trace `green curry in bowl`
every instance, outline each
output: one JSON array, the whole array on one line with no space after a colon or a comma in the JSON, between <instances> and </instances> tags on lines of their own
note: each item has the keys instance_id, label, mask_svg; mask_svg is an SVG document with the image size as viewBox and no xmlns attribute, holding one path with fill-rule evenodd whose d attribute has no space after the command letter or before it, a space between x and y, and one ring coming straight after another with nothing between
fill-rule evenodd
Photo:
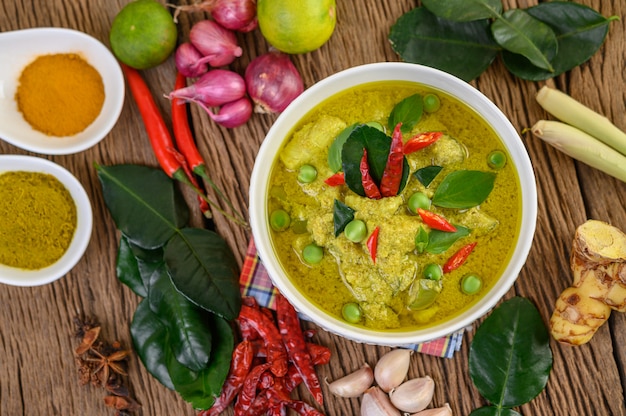
<instances>
[{"instance_id":1,"label":"green curry in bowl","mask_svg":"<svg viewBox=\"0 0 626 416\"><path fill-rule=\"evenodd\" d=\"M410 82L374 82L349 89L326 100L311 111L295 126L279 152L271 171L267 199L267 209L273 248L285 273L304 296L329 314L358 326L388 330L418 329L436 325L461 313L477 302L494 284L505 268L514 250L521 221L521 194L518 175L504 145L491 127L472 109L444 92Z\"/></svg>"}]
</instances>

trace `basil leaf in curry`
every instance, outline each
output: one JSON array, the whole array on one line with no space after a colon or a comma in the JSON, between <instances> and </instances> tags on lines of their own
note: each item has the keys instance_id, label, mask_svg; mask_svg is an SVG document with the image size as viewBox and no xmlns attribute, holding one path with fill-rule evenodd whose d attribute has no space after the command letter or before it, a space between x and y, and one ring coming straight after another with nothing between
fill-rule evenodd
<instances>
[{"instance_id":1,"label":"basil leaf in curry","mask_svg":"<svg viewBox=\"0 0 626 416\"><path fill-rule=\"evenodd\" d=\"M431 12L440 17L451 21L464 22L485 19L495 18L499 17L502 11L502 0L422 0L422 4Z\"/></svg>"},{"instance_id":2,"label":"basil leaf in curry","mask_svg":"<svg viewBox=\"0 0 626 416\"><path fill-rule=\"evenodd\" d=\"M558 46L557 52L551 62L554 70L553 72L535 66L524 56L505 51L501 55L508 70L515 75L525 80L536 81L544 80L561 74L585 62L597 52L607 36L610 22L616 19L616 16L606 18L590 7L572 2L546 2L527 9L528 14L550 26L556 35Z\"/></svg>"},{"instance_id":3,"label":"basil leaf in curry","mask_svg":"<svg viewBox=\"0 0 626 416\"><path fill-rule=\"evenodd\" d=\"M549 343L550 337L539 312L529 300L521 297L513 297L496 308L477 329L469 350L469 371L473 382L482 396L493 404L498 410L523 405L537 396L546 386L553 362L553 358ZM475 414L492 414L483 412Z\"/></svg>"},{"instance_id":4,"label":"basil leaf in curry","mask_svg":"<svg viewBox=\"0 0 626 416\"><path fill-rule=\"evenodd\" d=\"M178 228L185 226L189 219L189 210L181 193L175 186L173 181L160 169L136 165L126 165L104 166L96 165L97 171L106 205L118 228L131 242L147 249L154 249L162 246L176 233Z\"/></svg>"},{"instance_id":5,"label":"basil leaf in curry","mask_svg":"<svg viewBox=\"0 0 626 416\"><path fill-rule=\"evenodd\" d=\"M447 250L458 240L469 235L470 231L468 228L459 225L455 225L457 231L453 232L446 232L433 229L430 232L428 242L426 249L427 252L433 254L439 254L444 252Z\"/></svg>"},{"instance_id":6,"label":"basil leaf in curry","mask_svg":"<svg viewBox=\"0 0 626 416\"><path fill-rule=\"evenodd\" d=\"M492 33L497 43L506 50L525 56L533 65L551 72L555 72L551 62L557 52L558 45L555 33L548 25L535 18L524 10L520 9L512 9L506 11L500 19L495 20L491 26Z\"/></svg>"},{"instance_id":7,"label":"basil leaf in curry","mask_svg":"<svg viewBox=\"0 0 626 416\"><path fill-rule=\"evenodd\" d=\"M192 370L199 371L207 366L211 352L212 335L206 324L208 313L187 300L183 295L176 290L163 263L161 268L155 271L152 277L148 299L152 310L167 327L170 335L170 344L173 354L180 363Z\"/></svg>"},{"instance_id":8,"label":"basil leaf in curry","mask_svg":"<svg viewBox=\"0 0 626 416\"><path fill-rule=\"evenodd\" d=\"M135 256L127 239L122 235L119 246L116 262L116 274L119 280L133 291L136 295L143 297L147 296L147 289L140 272L137 258Z\"/></svg>"},{"instance_id":9,"label":"basil leaf in curry","mask_svg":"<svg viewBox=\"0 0 626 416\"><path fill-rule=\"evenodd\" d=\"M342 151L343 146L350 134L360 123L355 123L345 128L341 133L339 133L336 137L331 144L329 148L327 160L330 169L335 173L339 172L342 168L342 161L341 157Z\"/></svg>"},{"instance_id":10,"label":"basil leaf in curry","mask_svg":"<svg viewBox=\"0 0 626 416\"><path fill-rule=\"evenodd\" d=\"M416 179L420 181L425 187L428 187L434 179L441 171L444 168L440 166L428 166L423 168L418 169L413 175Z\"/></svg>"},{"instance_id":11,"label":"basil leaf in curry","mask_svg":"<svg viewBox=\"0 0 626 416\"><path fill-rule=\"evenodd\" d=\"M428 245L429 243L429 234L425 229L423 226L420 226L415 238L415 243L416 249L418 253L423 253Z\"/></svg>"},{"instance_id":12,"label":"basil leaf in curry","mask_svg":"<svg viewBox=\"0 0 626 416\"><path fill-rule=\"evenodd\" d=\"M235 257L224 239L216 233L210 230L194 228L184 228L171 238L165 247L164 258L174 286L190 301L207 310L227 319L234 319L238 316L241 305L238 268Z\"/></svg>"},{"instance_id":13,"label":"basil leaf in curry","mask_svg":"<svg viewBox=\"0 0 626 416\"><path fill-rule=\"evenodd\" d=\"M392 110L388 118L388 128L391 133L393 131L398 123L402 123L401 128L401 133L407 133L411 131L415 125L420 119L423 113L423 97L419 94L414 94L405 98L396 104Z\"/></svg>"},{"instance_id":14,"label":"basil leaf in curry","mask_svg":"<svg viewBox=\"0 0 626 416\"><path fill-rule=\"evenodd\" d=\"M479 205L484 202L493 189L496 177L496 173L471 170L459 170L448 174L437 188L432 199L433 204L440 207L461 209L470 208Z\"/></svg>"},{"instance_id":15,"label":"basil leaf in curry","mask_svg":"<svg viewBox=\"0 0 626 416\"><path fill-rule=\"evenodd\" d=\"M455 22L438 17L423 7L418 7L402 15L394 24L391 29L388 37L394 51L406 62L416 63L436 68L454 75L468 82L476 78L487 69L501 48L494 40L490 30L490 20L486 19L469 22Z\"/></svg>"},{"instance_id":16,"label":"basil leaf in curry","mask_svg":"<svg viewBox=\"0 0 626 416\"><path fill-rule=\"evenodd\" d=\"M348 223L352 221L354 217L355 210L340 201L335 199L334 203L333 212L334 234L337 238L343 231Z\"/></svg>"},{"instance_id":17,"label":"basil leaf in curry","mask_svg":"<svg viewBox=\"0 0 626 416\"><path fill-rule=\"evenodd\" d=\"M370 173L375 183L379 185L386 166L391 144L391 138L377 128L366 125L361 125L353 130L343 146L342 153L342 163L346 185L354 192L361 196L365 196L365 192L363 188L360 165L363 154L363 149L367 149L368 160ZM406 158L403 158L403 174L398 193L401 192L407 182L409 174L409 166Z\"/></svg>"}]
</instances>

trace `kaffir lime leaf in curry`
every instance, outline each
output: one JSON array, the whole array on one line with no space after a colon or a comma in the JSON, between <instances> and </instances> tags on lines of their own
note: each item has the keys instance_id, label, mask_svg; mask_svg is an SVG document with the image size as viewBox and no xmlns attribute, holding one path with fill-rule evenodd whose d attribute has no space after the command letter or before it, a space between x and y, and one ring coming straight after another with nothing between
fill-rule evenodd
<instances>
[{"instance_id":1,"label":"kaffir lime leaf in curry","mask_svg":"<svg viewBox=\"0 0 626 416\"><path fill-rule=\"evenodd\" d=\"M334 31L336 23L336 0L258 0L257 7L257 15L260 30L267 41L275 48L285 53L294 54L306 53L318 49L329 39Z\"/></svg>"},{"instance_id":2,"label":"kaffir lime leaf in curry","mask_svg":"<svg viewBox=\"0 0 626 416\"><path fill-rule=\"evenodd\" d=\"M171 15L163 5L153 0L136 0L126 5L117 15L113 21L110 33L110 42L114 55L121 61L131 67L138 69L147 69L159 65L169 57L175 48L177 39L177 28Z\"/></svg>"}]
</instances>

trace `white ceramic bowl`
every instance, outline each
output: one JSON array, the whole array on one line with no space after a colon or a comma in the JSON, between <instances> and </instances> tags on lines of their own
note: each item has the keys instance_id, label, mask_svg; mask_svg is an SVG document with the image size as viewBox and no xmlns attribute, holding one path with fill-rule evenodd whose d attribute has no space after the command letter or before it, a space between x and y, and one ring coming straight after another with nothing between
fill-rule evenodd
<instances>
[{"instance_id":1,"label":"white ceramic bowl","mask_svg":"<svg viewBox=\"0 0 626 416\"><path fill-rule=\"evenodd\" d=\"M533 238L536 224L537 202L535 178L528 155L518 134L502 112L485 96L466 82L436 69L409 63L377 63L355 67L332 75L309 88L288 106L271 127L260 149L253 169L250 186L250 218L253 236L260 256L274 284L294 306L298 310L320 326L327 330L355 341L381 345L398 346L428 341L450 334L471 324L490 310L512 286L526 260ZM504 143L517 169L521 184L522 202L522 218L518 242L511 259L503 274L482 300L460 315L435 326L424 329L405 331L377 331L351 325L321 310L300 294L298 289L286 275L273 251L268 221L267 202L269 175L269 168L294 125L306 114L324 100L343 90L365 83L396 80L417 82L449 93L475 110L493 127Z\"/></svg>"},{"instance_id":2,"label":"white ceramic bowl","mask_svg":"<svg viewBox=\"0 0 626 416\"><path fill-rule=\"evenodd\" d=\"M71 242L66 252L60 259L50 266L36 270L29 270L11 267L0 264L0 283L18 286L36 286L45 284L55 281L71 270L82 257L89 243L92 231L93 217L90 201L80 182L68 171L59 165L45 159L31 156L7 155L0 155L0 174L10 171L27 171L51 174L59 180L70 193L76 205L77 211L77 226Z\"/></svg>"},{"instance_id":3,"label":"white ceramic bowl","mask_svg":"<svg viewBox=\"0 0 626 416\"><path fill-rule=\"evenodd\" d=\"M61 28L35 28L0 33L0 138L18 147L41 154L54 155L77 153L95 145L107 135L116 123L123 107L125 88L124 79L120 66L110 51L98 40L82 32ZM20 75L24 68L38 56L56 53L75 53L81 56L99 72L103 80L105 92L105 100L99 116L83 131L74 135L61 138L48 136L32 128L19 111L14 97L16 92Z\"/></svg>"}]
</instances>

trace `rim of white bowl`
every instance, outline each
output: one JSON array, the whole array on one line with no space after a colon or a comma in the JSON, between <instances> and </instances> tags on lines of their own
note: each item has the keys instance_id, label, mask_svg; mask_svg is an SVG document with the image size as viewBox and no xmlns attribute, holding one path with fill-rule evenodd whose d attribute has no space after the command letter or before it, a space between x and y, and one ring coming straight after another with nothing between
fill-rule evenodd
<instances>
[{"instance_id":1,"label":"rim of white bowl","mask_svg":"<svg viewBox=\"0 0 626 416\"><path fill-rule=\"evenodd\" d=\"M0 82L1 113L0 120L4 127L0 127L0 138L17 147L30 151L47 155L63 155L81 152L95 145L105 138L116 124L123 108L125 93L124 77L119 63L107 47L97 39L83 32L73 29L53 27L41 27L6 32L2 34L3 42L22 42L34 51L29 54L21 54L19 58L14 57L3 63L4 68L11 68ZM60 137L49 136L32 128L19 111L13 97L16 90L19 77L24 67L38 56L55 53L76 53L80 55L99 72L103 80L105 97L100 113L93 122L82 131L72 136Z\"/></svg>"},{"instance_id":2,"label":"rim of white bowl","mask_svg":"<svg viewBox=\"0 0 626 416\"><path fill-rule=\"evenodd\" d=\"M52 175L60 181L70 193L76 205L77 213L77 226L70 245L64 255L54 264L38 270L29 270L11 267L0 264L0 283L16 286L38 286L53 282L68 273L78 262L82 257L86 250L90 240L93 226L93 213L89 198L81 183L68 170L53 162L39 157L19 155L0 155L0 174L11 171L25 171L47 173Z\"/></svg>"},{"instance_id":3,"label":"rim of white bowl","mask_svg":"<svg viewBox=\"0 0 626 416\"><path fill-rule=\"evenodd\" d=\"M517 132L507 118L496 105L478 90L464 81L440 70L416 64L393 62L384 62L361 65L347 69L325 78L306 90L289 105L279 116L268 132L259 150L252 173L250 185L250 221L256 247L273 283L295 307L299 311L324 329L354 341L379 345L401 346L430 341L450 334L469 326L492 309L514 284L526 260L531 247L536 226L537 208L537 195L534 172L527 152ZM434 326L422 329L407 331L389 331L381 332L351 325L320 310L299 294L297 287L285 276L282 267L273 254L272 243L270 242L266 199L268 186L268 174L276 153L295 124L320 102L347 88L377 81L408 81L424 84L451 94L477 112L487 121L501 138L516 166L520 183L522 199L522 215L517 245L510 262L499 280L479 302L471 306L461 315Z\"/></svg>"}]
</instances>

